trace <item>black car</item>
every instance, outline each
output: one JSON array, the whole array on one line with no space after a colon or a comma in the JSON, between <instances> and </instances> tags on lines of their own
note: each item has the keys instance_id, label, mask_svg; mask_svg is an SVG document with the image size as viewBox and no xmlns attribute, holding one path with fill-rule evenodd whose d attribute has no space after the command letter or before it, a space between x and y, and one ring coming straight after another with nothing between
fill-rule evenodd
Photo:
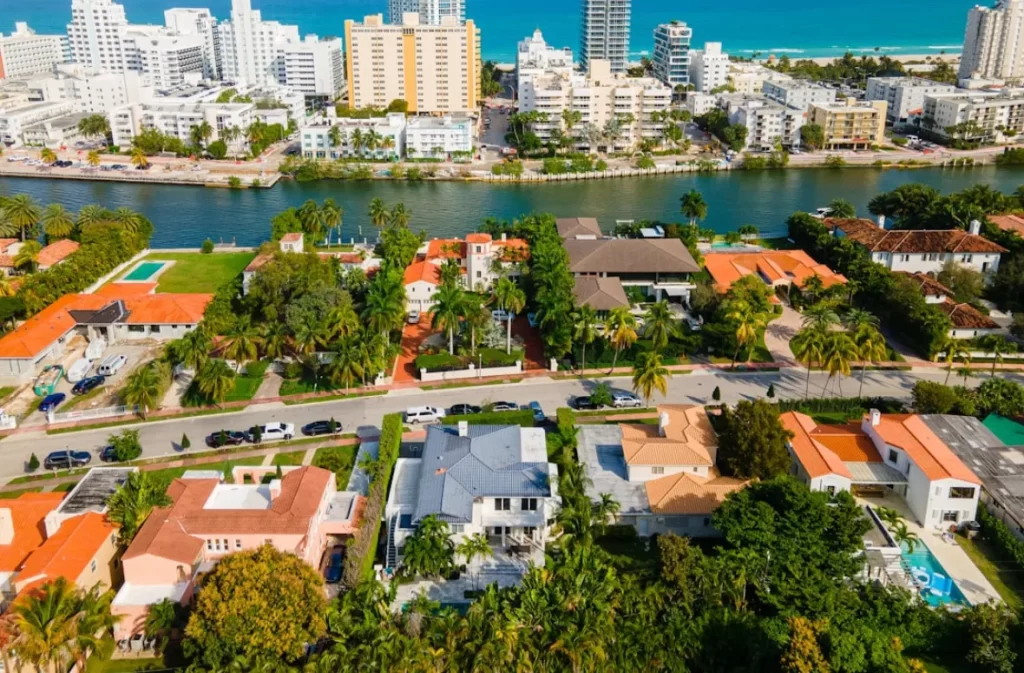
<instances>
[{"instance_id":1,"label":"black car","mask_svg":"<svg viewBox=\"0 0 1024 673\"><path fill-rule=\"evenodd\" d=\"M518 411L519 409L518 405L514 402L502 401L497 401L492 406L492 411L497 412Z\"/></svg>"},{"instance_id":2,"label":"black car","mask_svg":"<svg viewBox=\"0 0 1024 673\"><path fill-rule=\"evenodd\" d=\"M233 431L221 430L221 431L213 433L206 438L206 445L212 448L220 448L224 446L237 446L242 444L245 440L245 433L238 431Z\"/></svg>"},{"instance_id":3,"label":"black car","mask_svg":"<svg viewBox=\"0 0 1024 673\"><path fill-rule=\"evenodd\" d=\"M342 424L337 422L333 423L334 426L332 431L332 421L324 421L322 420L309 423L302 427L302 434L309 436L314 436L338 433L342 431Z\"/></svg>"},{"instance_id":4,"label":"black car","mask_svg":"<svg viewBox=\"0 0 1024 673\"><path fill-rule=\"evenodd\" d=\"M595 410L599 409L599 406L593 402L591 396L578 396L573 399L573 407L577 410Z\"/></svg>"},{"instance_id":5,"label":"black car","mask_svg":"<svg viewBox=\"0 0 1024 673\"><path fill-rule=\"evenodd\" d=\"M82 395L89 392L105 382L105 377L100 375L88 377L81 380L74 385L71 391L73 395Z\"/></svg>"},{"instance_id":6,"label":"black car","mask_svg":"<svg viewBox=\"0 0 1024 673\"><path fill-rule=\"evenodd\" d=\"M80 467L86 465L90 462L92 457L88 452L80 451L63 450L50 453L44 460L44 469L68 469L74 467Z\"/></svg>"},{"instance_id":7,"label":"black car","mask_svg":"<svg viewBox=\"0 0 1024 673\"><path fill-rule=\"evenodd\" d=\"M102 448L99 454L99 459L103 462L117 462L117 458L115 448L113 445L108 445Z\"/></svg>"},{"instance_id":8,"label":"black car","mask_svg":"<svg viewBox=\"0 0 1024 673\"><path fill-rule=\"evenodd\" d=\"M344 548L340 545L333 548L325 573L325 581L330 584L337 583L341 580L343 569L343 564Z\"/></svg>"},{"instance_id":9,"label":"black car","mask_svg":"<svg viewBox=\"0 0 1024 673\"><path fill-rule=\"evenodd\" d=\"M448 410L448 415L467 415L476 414L481 412L481 407L468 404L455 404Z\"/></svg>"}]
</instances>

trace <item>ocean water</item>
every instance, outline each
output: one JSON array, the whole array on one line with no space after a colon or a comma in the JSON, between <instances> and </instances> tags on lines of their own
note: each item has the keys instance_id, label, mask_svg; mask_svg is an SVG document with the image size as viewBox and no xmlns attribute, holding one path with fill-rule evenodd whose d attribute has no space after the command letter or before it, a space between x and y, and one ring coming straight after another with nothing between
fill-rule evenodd
<instances>
[{"instance_id":1,"label":"ocean water","mask_svg":"<svg viewBox=\"0 0 1024 673\"><path fill-rule=\"evenodd\" d=\"M933 0L924 4L907 0L792 0L783 3L760 0L691 0L687 2L656 0L633 0L631 47L634 59L651 51L653 27L668 20L682 20L694 28L694 44L718 40L732 55L788 54L791 58L840 55L849 50L856 54L957 53L963 40L967 12L978 0ZM484 58L512 62L518 41L539 27L550 44L578 49L581 0L517 0L513 2L467 0L467 16L475 20L481 28ZM365 14L386 13L386 0L253 0L253 7L261 10L265 19L298 25L301 32L340 36L345 18L361 19ZM25 20L39 32L63 32L70 17L70 0L34 0L26 4L12 0L0 0L0 31L9 32L16 20ZM229 17L230 0L123 0L130 23L163 23L163 9L176 6L209 7L220 20Z\"/></svg>"}]
</instances>

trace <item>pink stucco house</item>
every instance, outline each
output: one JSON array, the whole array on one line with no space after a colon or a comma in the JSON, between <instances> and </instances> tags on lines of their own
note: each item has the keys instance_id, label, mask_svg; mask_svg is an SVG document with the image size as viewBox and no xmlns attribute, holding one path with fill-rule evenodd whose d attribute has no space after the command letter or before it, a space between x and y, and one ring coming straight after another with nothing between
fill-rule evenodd
<instances>
[{"instance_id":1,"label":"pink stucco house","mask_svg":"<svg viewBox=\"0 0 1024 673\"><path fill-rule=\"evenodd\" d=\"M262 477L275 472L277 467L240 467L235 469L233 483L224 483L219 475L199 472L174 481L167 490L173 505L154 510L122 558L124 582L113 603L113 614L122 616L115 627L115 640L138 638L149 606L167 599L185 604L192 596L200 573L208 572L218 560L229 554L269 544L280 550L294 553L314 567L319 567L322 555L330 543L355 532L365 505L365 498L357 492L337 492L333 472L312 466L284 468L283 478L260 484Z\"/></svg>"}]
</instances>

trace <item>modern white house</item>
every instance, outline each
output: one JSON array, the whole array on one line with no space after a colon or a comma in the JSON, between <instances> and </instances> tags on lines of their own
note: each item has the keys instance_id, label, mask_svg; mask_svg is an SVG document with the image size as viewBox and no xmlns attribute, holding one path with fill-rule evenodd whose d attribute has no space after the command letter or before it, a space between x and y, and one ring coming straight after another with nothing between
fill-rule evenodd
<instances>
[{"instance_id":1,"label":"modern white house","mask_svg":"<svg viewBox=\"0 0 1024 673\"><path fill-rule=\"evenodd\" d=\"M300 129L301 147L302 156L306 158L331 159L359 157L385 158L405 156L407 122L404 113L390 113L382 117L360 118L336 117L333 108L327 108L327 115L315 117Z\"/></svg>"},{"instance_id":2,"label":"modern white house","mask_svg":"<svg viewBox=\"0 0 1024 673\"><path fill-rule=\"evenodd\" d=\"M864 496L900 495L919 524L927 528L946 528L975 519L981 484L980 480L936 434L922 416L911 414L882 414L873 408L858 424L818 425L807 415L797 412L785 412L780 417L783 426L794 434L788 444L793 460L792 474L814 490L831 493L845 491Z\"/></svg>"},{"instance_id":3,"label":"modern white house","mask_svg":"<svg viewBox=\"0 0 1024 673\"><path fill-rule=\"evenodd\" d=\"M405 153L410 158L423 158L448 159L454 155L467 154L473 152L473 121L468 118L455 119L450 116L438 117L414 117L409 119L406 126Z\"/></svg>"}]
</instances>

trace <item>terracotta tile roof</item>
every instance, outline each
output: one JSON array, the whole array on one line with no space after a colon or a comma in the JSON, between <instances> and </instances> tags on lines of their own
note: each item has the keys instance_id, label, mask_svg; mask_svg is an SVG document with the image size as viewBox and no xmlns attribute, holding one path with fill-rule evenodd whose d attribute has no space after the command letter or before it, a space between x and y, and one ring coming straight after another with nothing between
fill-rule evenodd
<instances>
[{"instance_id":1,"label":"terracotta tile roof","mask_svg":"<svg viewBox=\"0 0 1024 673\"><path fill-rule=\"evenodd\" d=\"M679 239L600 239L596 240L574 239L563 240L563 244L569 256L571 271L577 274L662 273L696 273L701 270L687 249Z\"/></svg>"},{"instance_id":2,"label":"terracotta tile roof","mask_svg":"<svg viewBox=\"0 0 1024 673\"><path fill-rule=\"evenodd\" d=\"M812 438L834 454L843 462L883 462L872 440L861 428L859 424L839 424L835 425L820 425L809 434Z\"/></svg>"},{"instance_id":3,"label":"terracotta tile roof","mask_svg":"<svg viewBox=\"0 0 1024 673\"><path fill-rule=\"evenodd\" d=\"M579 235L590 235L600 237L602 234L597 218L581 217L583 218L560 218L556 219L556 227L559 235L564 239L573 238Z\"/></svg>"},{"instance_id":4,"label":"terracotta tile roof","mask_svg":"<svg viewBox=\"0 0 1024 673\"><path fill-rule=\"evenodd\" d=\"M125 322L129 324L196 324L201 321L207 306L213 299L214 294L148 294L143 296L129 297L124 301L129 314Z\"/></svg>"},{"instance_id":5,"label":"terracotta tile roof","mask_svg":"<svg viewBox=\"0 0 1024 673\"><path fill-rule=\"evenodd\" d=\"M990 215L986 218L1002 230L1015 232L1024 237L1024 217L1014 214L1004 214L1002 215Z\"/></svg>"},{"instance_id":6,"label":"terracotta tile roof","mask_svg":"<svg viewBox=\"0 0 1024 673\"><path fill-rule=\"evenodd\" d=\"M841 220L833 222L834 228L842 232L845 236L875 252L912 253L999 253L1008 252L1005 248L978 235L974 235L960 229L940 230L886 230L869 221L861 220Z\"/></svg>"},{"instance_id":7,"label":"terracotta tile roof","mask_svg":"<svg viewBox=\"0 0 1024 673\"><path fill-rule=\"evenodd\" d=\"M883 414L875 429L879 436L888 444L903 450L921 471L931 480L952 478L980 485L980 480L926 424L917 415L907 414Z\"/></svg>"},{"instance_id":8,"label":"terracotta tile roof","mask_svg":"<svg viewBox=\"0 0 1024 673\"><path fill-rule=\"evenodd\" d=\"M0 544L0 572L12 572L21 567L30 554L45 541L45 530L44 521L47 514L58 507L63 498L63 493L23 493L18 497L0 502L0 509L7 509L10 513L14 534L10 544Z\"/></svg>"},{"instance_id":9,"label":"terracotta tile roof","mask_svg":"<svg viewBox=\"0 0 1024 673\"><path fill-rule=\"evenodd\" d=\"M154 293L158 284L156 282L148 283L142 282L136 283L128 282L130 283L113 282L102 287L94 294L117 299L123 299L130 296L144 295Z\"/></svg>"},{"instance_id":10,"label":"terracotta tile roof","mask_svg":"<svg viewBox=\"0 0 1024 673\"><path fill-rule=\"evenodd\" d=\"M40 251L38 257L38 264L40 268L46 268L58 264L80 248L80 243L68 239L64 239L55 242L44 247Z\"/></svg>"},{"instance_id":11,"label":"terracotta tile roof","mask_svg":"<svg viewBox=\"0 0 1024 673\"><path fill-rule=\"evenodd\" d=\"M619 279L615 277L581 276L575 280L574 291L577 305L588 305L598 311L607 311L620 306L629 306L630 304Z\"/></svg>"},{"instance_id":12,"label":"terracotta tile roof","mask_svg":"<svg viewBox=\"0 0 1024 673\"><path fill-rule=\"evenodd\" d=\"M471 233L466 236L465 242L470 243L487 243L492 241L491 235L486 233Z\"/></svg>"},{"instance_id":13,"label":"terracotta tile roof","mask_svg":"<svg viewBox=\"0 0 1024 673\"><path fill-rule=\"evenodd\" d=\"M281 492L271 502L268 509L205 509L205 505L220 482L215 479L176 479L167 490L173 502L171 506L154 510L124 555L125 560L152 554L192 565L199 556L205 544L200 536L223 535L304 535L320 507L324 494L334 479L333 473L318 467L306 466L286 473L281 480Z\"/></svg>"},{"instance_id":14,"label":"terracotta tile roof","mask_svg":"<svg viewBox=\"0 0 1024 673\"><path fill-rule=\"evenodd\" d=\"M280 241L288 243L296 242L302 240L303 236L301 233L293 232L284 234L281 238Z\"/></svg>"},{"instance_id":15,"label":"terracotta tile roof","mask_svg":"<svg viewBox=\"0 0 1024 673\"><path fill-rule=\"evenodd\" d=\"M809 416L798 412L791 411L780 414L780 423L793 434L789 444L797 460L812 480L832 473L852 480L852 474L840 458L810 434L818 427Z\"/></svg>"},{"instance_id":16,"label":"terracotta tile roof","mask_svg":"<svg viewBox=\"0 0 1024 673\"><path fill-rule=\"evenodd\" d=\"M19 573L19 581L31 581L26 586L19 585L19 593L57 578L64 577L74 583L102 548L116 532L116 527L103 515L96 512L89 512L64 521L58 530L30 555Z\"/></svg>"},{"instance_id":17,"label":"terracotta tile roof","mask_svg":"<svg viewBox=\"0 0 1024 673\"><path fill-rule=\"evenodd\" d=\"M257 255L245 268L243 272L253 272L261 268L271 261L274 257L272 253L265 253Z\"/></svg>"},{"instance_id":18,"label":"terracotta tile roof","mask_svg":"<svg viewBox=\"0 0 1024 673\"><path fill-rule=\"evenodd\" d=\"M440 260L452 258L465 258L466 254L465 249L465 243L460 239L430 239L425 258L427 260Z\"/></svg>"},{"instance_id":19,"label":"terracotta tile roof","mask_svg":"<svg viewBox=\"0 0 1024 673\"><path fill-rule=\"evenodd\" d=\"M416 282L423 281L436 285L440 285L441 280L440 265L427 261L419 261L411 263L406 269L404 275L404 284L408 285Z\"/></svg>"},{"instance_id":20,"label":"terracotta tile roof","mask_svg":"<svg viewBox=\"0 0 1024 673\"><path fill-rule=\"evenodd\" d=\"M714 454L717 450L718 442L703 405L660 405L658 409L662 417L668 420L663 435L660 426L647 424L620 424L624 461L629 465L648 465L669 466L674 465L697 466L710 466L714 464Z\"/></svg>"},{"instance_id":21,"label":"terracotta tile roof","mask_svg":"<svg viewBox=\"0 0 1024 673\"><path fill-rule=\"evenodd\" d=\"M746 486L748 482L740 479L721 476L713 466L709 471L708 477L703 477L690 473L682 472L646 482L645 484L650 510L655 513L692 515L709 514L715 511L730 494Z\"/></svg>"},{"instance_id":22,"label":"terracotta tile roof","mask_svg":"<svg viewBox=\"0 0 1024 673\"><path fill-rule=\"evenodd\" d=\"M810 277L819 276L825 288L847 282L843 275L834 272L825 265L818 263L802 250L788 250L786 251L766 251L751 253L719 253L713 252L705 255L705 267L713 279L718 290L725 293L734 282L747 275L757 274L768 283L773 285L779 282L792 283L801 288Z\"/></svg>"},{"instance_id":23,"label":"terracotta tile roof","mask_svg":"<svg viewBox=\"0 0 1024 673\"><path fill-rule=\"evenodd\" d=\"M938 303L937 307L949 316L954 328L959 329L999 329L1000 325L979 310L967 303L959 303L947 297L944 302Z\"/></svg>"},{"instance_id":24,"label":"terracotta tile roof","mask_svg":"<svg viewBox=\"0 0 1024 673\"><path fill-rule=\"evenodd\" d=\"M4 238L0 240L0 268L14 268L14 255L9 250L10 247L15 244L20 242L19 239L13 238Z\"/></svg>"},{"instance_id":25,"label":"terracotta tile roof","mask_svg":"<svg viewBox=\"0 0 1024 673\"><path fill-rule=\"evenodd\" d=\"M953 292L948 288L935 279L923 273L914 273L899 271L896 274L913 282L925 296L952 296Z\"/></svg>"}]
</instances>

